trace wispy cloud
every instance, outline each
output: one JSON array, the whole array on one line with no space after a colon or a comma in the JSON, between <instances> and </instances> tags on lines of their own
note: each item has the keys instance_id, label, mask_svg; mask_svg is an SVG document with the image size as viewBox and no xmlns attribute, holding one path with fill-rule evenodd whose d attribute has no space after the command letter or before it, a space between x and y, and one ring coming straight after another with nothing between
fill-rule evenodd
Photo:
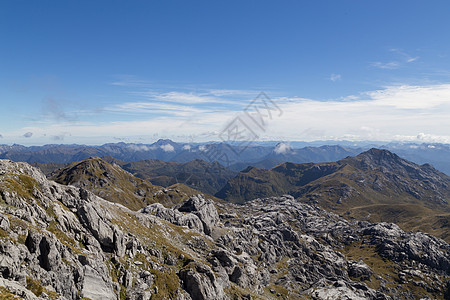
<instances>
[{"instance_id":1,"label":"wispy cloud","mask_svg":"<svg viewBox=\"0 0 450 300\"><path fill-rule=\"evenodd\" d=\"M75 122L77 119L77 115L73 112L69 113L65 111L65 107L64 103L66 103L67 102L61 99L47 98L43 100L42 107L42 115L47 118L50 118L59 122Z\"/></svg>"},{"instance_id":2,"label":"wispy cloud","mask_svg":"<svg viewBox=\"0 0 450 300\"><path fill-rule=\"evenodd\" d=\"M396 48L391 48L393 49L389 49L389 52L394 53L395 59L387 62L377 61L370 64L373 67L381 69L393 70L401 67L406 64L409 64L418 60L420 56L413 56L400 49Z\"/></svg>"},{"instance_id":3,"label":"wispy cloud","mask_svg":"<svg viewBox=\"0 0 450 300\"><path fill-rule=\"evenodd\" d=\"M397 69L400 67L400 63L395 61L392 61L388 62L375 62L371 63L371 66L376 68L383 69L391 69L389 70Z\"/></svg>"},{"instance_id":4,"label":"wispy cloud","mask_svg":"<svg viewBox=\"0 0 450 300\"><path fill-rule=\"evenodd\" d=\"M177 104L154 102L125 102L127 103L118 104L108 108L106 108L107 111L127 113L143 113L155 115L160 115L187 116L194 114L206 113L210 111L193 106L181 105Z\"/></svg>"},{"instance_id":5,"label":"wispy cloud","mask_svg":"<svg viewBox=\"0 0 450 300\"><path fill-rule=\"evenodd\" d=\"M224 89L218 90L200 90L195 92L175 91L167 91L161 92L157 90L147 89L138 89L133 91L129 91L128 94L141 99L138 101L128 101L105 108L106 111L129 113L142 113L151 114L155 116L162 115L184 117L188 117L193 115L229 111L240 111L246 104L246 102L251 100L258 93L249 91L235 90L228 90Z\"/></svg>"},{"instance_id":6,"label":"wispy cloud","mask_svg":"<svg viewBox=\"0 0 450 300\"><path fill-rule=\"evenodd\" d=\"M401 57L404 62L410 63L416 61L421 57L417 56L413 56L400 49L396 48L393 48L389 50L394 53L395 53Z\"/></svg>"},{"instance_id":7,"label":"wispy cloud","mask_svg":"<svg viewBox=\"0 0 450 300\"><path fill-rule=\"evenodd\" d=\"M341 80L342 77L341 74L333 74L335 73L331 74L329 79L334 82Z\"/></svg>"},{"instance_id":8,"label":"wispy cloud","mask_svg":"<svg viewBox=\"0 0 450 300\"><path fill-rule=\"evenodd\" d=\"M245 90L227 89L212 89L214 90L209 90L209 93L215 96L221 97L224 96L250 96L254 95L258 92L254 90Z\"/></svg>"},{"instance_id":9,"label":"wispy cloud","mask_svg":"<svg viewBox=\"0 0 450 300\"><path fill-rule=\"evenodd\" d=\"M196 93L190 92L190 93L175 91L161 93L161 92L154 91L150 90L151 91L138 91L130 92L130 94L142 97L149 100L163 102L168 102L184 104L197 104L201 103L208 104L218 103L223 104L233 104L237 102L228 100L222 98L216 97L210 94L206 93Z\"/></svg>"},{"instance_id":10,"label":"wispy cloud","mask_svg":"<svg viewBox=\"0 0 450 300\"><path fill-rule=\"evenodd\" d=\"M23 137L27 138L31 138L33 135L33 133L31 132L25 132L27 133L23 134Z\"/></svg>"},{"instance_id":11,"label":"wispy cloud","mask_svg":"<svg viewBox=\"0 0 450 300\"><path fill-rule=\"evenodd\" d=\"M124 87L145 88L152 88L156 86L156 82L153 82L139 79L135 76L131 75L119 75L117 80L114 81L110 83L111 85Z\"/></svg>"},{"instance_id":12,"label":"wispy cloud","mask_svg":"<svg viewBox=\"0 0 450 300\"><path fill-rule=\"evenodd\" d=\"M409 63L412 62L413 62L419 59L419 57L412 57L410 58L409 58L405 61Z\"/></svg>"},{"instance_id":13,"label":"wispy cloud","mask_svg":"<svg viewBox=\"0 0 450 300\"><path fill-rule=\"evenodd\" d=\"M65 137L68 136L70 137L72 135L68 132L62 132L62 133L55 135L51 135L50 138L51 140L60 142L63 141L64 141Z\"/></svg>"}]
</instances>

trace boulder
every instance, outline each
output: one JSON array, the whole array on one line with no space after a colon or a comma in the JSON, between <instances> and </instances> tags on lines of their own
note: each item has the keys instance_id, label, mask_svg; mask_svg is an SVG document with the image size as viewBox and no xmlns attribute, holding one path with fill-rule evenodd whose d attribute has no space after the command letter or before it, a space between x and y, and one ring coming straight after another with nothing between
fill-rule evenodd
<instances>
[{"instance_id":1,"label":"boulder","mask_svg":"<svg viewBox=\"0 0 450 300\"><path fill-rule=\"evenodd\" d=\"M190 198L180 207L177 209L181 212L190 212L196 215L201 221L203 225L204 233L211 236L212 229L219 221L219 215L216 208L214 204L211 200L205 200L202 195L197 195L199 196L194 196Z\"/></svg>"},{"instance_id":2,"label":"boulder","mask_svg":"<svg viewBox=\"0 0 450 300\"><path fill-rule=\"evenodd\" d=\"M222 286L219 285L213 272L208 266L200 262L196 262L189 264L187 268L183 269L179 272L179 276L183 284L183 288L188 292L192 299L207 300L218 299L216 300L226 299L226 297Z\"/></svg>"},{"instance_id":3,"label":"boulder","mask_svg":"<svg viewBox=\"0 0 450 300\"><path fill-rule=\"evenodd\" d=\"M360 278L362 280L370 280L370 277L373 273L369 266L366 264L361 260L357 261L348 261L348 272L349 276L356 278Z\"/></svg>"},{"instance_id":4,"label":"boulder","mask_svg":"<svg viewBox=\"0 0 450 300\"><path fill-rule=\"evenodd\" d=\"M184 214L177 210L172 209L164 207L161 203L156 203L143 208L140 212L147 214L153 215L157 217L167 221L173 224L181 226L185 226L189 228L204 233L204 226L202 222L199 217L194 214L190 213Z\"/></svg>"}]
</instances>

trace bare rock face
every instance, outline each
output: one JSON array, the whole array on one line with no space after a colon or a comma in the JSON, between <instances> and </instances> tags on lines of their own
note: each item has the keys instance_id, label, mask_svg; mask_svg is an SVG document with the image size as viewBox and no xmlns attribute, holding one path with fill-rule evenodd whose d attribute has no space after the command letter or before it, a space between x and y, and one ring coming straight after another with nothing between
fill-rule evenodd
<instances>
[{"instance_id":1,"label":"bare rock face","mask_svg":"<svg viewBox=\"0 0 450 300\"><path fill-rule=\"evenodd\" d=\"M300 202L289 195L253 200L243 205L216 203L199 195L171 208L156 203L137 211L101 199L85 189L61 185L48 180L37 170L26 164L0 160L0 287L0 298L16 296L26 299L187 299L421 299L444 299L449 295L450 245L430 235L418 232L406 233L394 224L351 221L317 207Z\"/></svg>"},{"instance_id":2,"label":"bare rock face","mask_svg":"<svg viewBox=\"0 0 450 300\"><path fill-rule=\"evenodd\" d=\"M193 299L205 300L212 299L226 299L224 291L222 286L218 284L215 276L213 272L210 267L204 264L198 263L193 263L186 268L181 270L179 273L179 277L183 282L184 287L191 297Z\"/></svg>"},{"instance_id":3,"label":"bare rock face","mask_svg":"<svg viewBox=\"0 0 450 300\"><path fill-rule=\"evenodd\" d=\"M92 234L99 242L102 247L107 251L112 251L114 248L114 232L110 225L107 223L107 219L108 211L101 208L99 204L93 203L87 203L78 209L77 213L83 225L90 230Z\"/></svg>"},{"instance_id":4,"label":"bare rock face","mask_svg":"<svg viewBox=\"0 0 450 300\"><path fill-rule=\"evenodd\" d=\"M164 207L161 203L157 203L148 206L142 209L141 212L147 214L152 214L173 224L181 226L185 226L191 229L195 230L199 232L204 232L203 224L197 216L193 214L184 214L176 210Z\"/></svg>"},{"instance_id":5,"label":"bare rock face","mask_svg":"<svg viewBox=\"0 0 450 300\"><path fill-rule=\"evenodd\" d=\"M82 296L86 298L94 299L98 299L113 300L117 298L114 292L113 287L111 282L105 281L102 277L102 273L92 267L88 265L83 267L83 275L84 273L83 283Z\"/></svg>"},{"instance_id":6,"label":"bare rock face","mask_svg":"<svg viewBox=\"0 0 450 300\"><path fill-rule=\"evenodd\" d=\"M206 235L211 235L212 229L219 221L219 216L213 202L210 200L205 200L202 195L198 195L192 197L185 202L182 206L177 209L181 212L189 212L197 216L201 221L203 225L203 230Z\"/></svg>"}]
</instances>

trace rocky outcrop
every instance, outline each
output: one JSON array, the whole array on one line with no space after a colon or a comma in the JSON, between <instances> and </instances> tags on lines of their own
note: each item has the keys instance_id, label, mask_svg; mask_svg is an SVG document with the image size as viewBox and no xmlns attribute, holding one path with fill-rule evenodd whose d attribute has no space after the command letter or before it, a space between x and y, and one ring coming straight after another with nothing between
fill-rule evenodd
<instances>
[{"instance_id":1,"label":"rocky outcrop","mask_svg":"<svg viewBox=\"0 0 450 300\"><path fill-rule=\"evenodd\" d=\"M348 272L349 276L356 278L360 278L362 280L370 280L370 278L373 273L369 266L365 264L363 260L358 260L360 261L348 261Z\"/></svg>"},{"instance_id":2,"label":"rocky outcrop","mask_svg":"<svg viewBox=\"0 0 450 300\"><path fill-rule=\"evenodd\" d=\"M372 289L368 288L365 284L357 283L350 283L342 281L337 281L330 285L326 280L323 280L314 287L307 291L309 295L312 299L319 300L349 299L356 300L375 299L379 300L390 299L392 298Z\"/></svg>"},{"instance_id":3,"label":"rocky outcrop","mask_svg":"<svg viewBox=\"0 0 450 300\"><path fill-rule=\"evenodd\" d=\"M204 227L201 221L196 215L192 214L184 214L176 210L166 208L161 204L157 203L148 206L142 209L141 212L147 214L152 214L173 224L181 226L185 226L191 229L195 230L199 232L204 232Z\"/></svg>"},{"instance_id":4,"label":"rocky outcrop","mask_svg":"<svg viewBox=\"0 0 450 300\"><path fill-rule=\"evenodd\" d=\"M213 201L204 199L202 195L198 195L189 198L189 199L177 207L179 209L173 209L167 208L158 203L150 205L140 210L140 212L153 215L179 226L186 226L191 229L210 235L214 227L219 221L219 215Z\"/></svg>"},{"instance_id":5,"label":"rocky outcrop","mask_svg":"<svg viewBox=\"0 0 450 300\"><path fill-rule=\"evenodd\" d=\"M450 256L445 254L450 253L450 245L442 242L443 241L428 234L419 232L413 233L405 233L396 224L382 223L368 225L363 229L363 233L371 236L370 243L376 246L378 252L381 256L393 261L412 263L416 262L435 269L441 270L450 274Z\"/></svg>"},{"instance_id":6,"label":"rocky outcrop","mask_svg":"<svg viewBox=\"0 0 450 300\"><path fill-rule=\"evenodd\" d=\"M203 225L203 230L205 234L210 235L214 226L219 222L219 216L217 211L212 201L210 200L205 200L202 195L198 195L192 197L182 204L178 209L181 212L189 212L197 216L201 221Z\"/></svg>"}]
</instances>

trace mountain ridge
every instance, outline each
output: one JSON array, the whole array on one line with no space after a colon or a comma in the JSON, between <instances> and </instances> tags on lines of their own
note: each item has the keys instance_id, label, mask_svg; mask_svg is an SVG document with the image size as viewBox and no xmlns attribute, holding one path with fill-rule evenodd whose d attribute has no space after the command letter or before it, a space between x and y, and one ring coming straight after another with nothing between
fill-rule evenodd
<instances>
[{"instance_id":1,"label":"mountain ridge","mask_svg":"<svg viewBox=\"0 0 450 300\"><path fill-rule=\"evenodd\" d=\"M169 206L176 204L188 198L188 194L180 191L180 189L164 188L158 185L154 185L147 181L136 177L116 164L111 164L98 157L91 157L78 162L75 162L53 172L49 178L59 183L67 185L72 185L89 190L98 196L115 203L119 203L133 210L137 210L156 202ZM196 190L196 194L201 193Z\"/></svg>"},{"instance_id":2,"label":"mountain ridge","mask_svg":"<svg viewBox=\"0 0 450 300\"><path fill-rule=\"evenodd\" d=\"M418 165L403 159L387 150L371 149L354 157L348 157L336 162L329 163L307 164L283 163L268 170L253 168L248 168L229 181L222 190L215 195L224 200L242 203L249 199L290 194L302 201L307 203L316 204L341 214L359 219L368 219L374 221L380 221L384 219L391 222L395 222L405 229L421 229L438 235L448 240L449 236L450 207L448 203L450 199L450 177L438 171L429 165ZM400 205L404 207L411 214L398 218ZM431 217L425 215L424 211L433 213ZM415 222L411 222L410 217L419 218ZM396 206L396 213L390 210Z\"/></svg>"}]
</instances>

